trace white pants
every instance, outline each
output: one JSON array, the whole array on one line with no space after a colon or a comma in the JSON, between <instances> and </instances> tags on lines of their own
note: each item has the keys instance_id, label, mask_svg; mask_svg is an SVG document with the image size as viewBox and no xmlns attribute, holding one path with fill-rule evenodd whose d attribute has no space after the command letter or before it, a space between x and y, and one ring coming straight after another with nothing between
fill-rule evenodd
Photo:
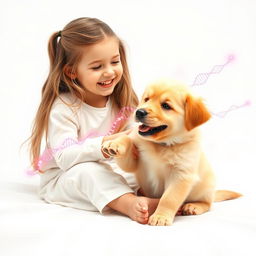
<instances>
[{"instance_id":1,"label":"white pants","mask_svg":"<svg viewBox=\"0 0 256 256\"><path fill-rule=\"evenodd\" d=\"M106 162L84 162L86 163L81 163L74 166L65 172L59 169L50 170L41 175L41 187L39 193L40 197L47 202L90 211L96 211L103 212L109 208L105 206L115 199L127 193L136 193L139 188L133 174L126 173L121 170L113 163L110 164Z\"/></svg>"}]
</instances>

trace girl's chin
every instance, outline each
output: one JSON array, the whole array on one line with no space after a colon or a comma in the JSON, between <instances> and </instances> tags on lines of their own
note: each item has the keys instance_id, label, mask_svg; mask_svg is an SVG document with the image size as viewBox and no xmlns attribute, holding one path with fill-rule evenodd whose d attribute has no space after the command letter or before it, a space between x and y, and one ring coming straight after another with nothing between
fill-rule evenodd
<instances>
[{"instance_id":1,"label":"girl's chin","mask_svg":"<svg viewBox=\"0 0 256 256\"><path fill-rule=\"evenodd\" d=\"M114 89L114 87L106 89L99 89L98 91L98 95L104 96L105 97L109 96L113 93Z\"/></svg>"},{"instance_id":2,"label":"girl's chin","mask_svg":"<svg viewBox=\"0 0 256 256\"><path fill-rule=\"evenodd\" d=\"M114 92L115 84L110 85L112 86L103 87L98 85L98 89L101 93L105 95L109 95L112 94L113 90Z\"/></svg>"}]
</instances>

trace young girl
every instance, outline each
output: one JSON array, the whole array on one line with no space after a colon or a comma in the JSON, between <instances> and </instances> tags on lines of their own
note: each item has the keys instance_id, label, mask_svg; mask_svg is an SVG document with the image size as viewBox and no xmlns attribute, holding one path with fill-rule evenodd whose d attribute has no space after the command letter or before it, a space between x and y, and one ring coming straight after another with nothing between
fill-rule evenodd
<instances>
[{"instance_id":1,"label":"young girl","mask_svg":"<svg viewBox=\"0 0 256 256\"><path fill-rule=\"evenodd\" d=\"M113 209L128 216L139 223L147 223L149 217L155 210L159 200L136 195L132 180L122 171L117 169L111 161L101 150L101 143L116 136L127 127L127 122L118 126L114 135L106 136L96 136L88 138L82 143L75 143L68 147L63 147L55 152L52 158L39 166L38 160L40 156L41 141L45 135L46 141L46 148L50 150L61 146L66 139L79 142L88 134L107 134L116 115L124 106L136 107L138 100L132 88L123 44L107 24L97 19L89 18L80 18L69 23L62 31L54 33L50 38L48 48L50 60L50 69L48 77L42 89L42 99L36 115L31 137L31 160L34 168L40 172L41 182L39 194L41 198L48 202L85 210L103 212L109 208Z\"/></svg>"}]
</instances>

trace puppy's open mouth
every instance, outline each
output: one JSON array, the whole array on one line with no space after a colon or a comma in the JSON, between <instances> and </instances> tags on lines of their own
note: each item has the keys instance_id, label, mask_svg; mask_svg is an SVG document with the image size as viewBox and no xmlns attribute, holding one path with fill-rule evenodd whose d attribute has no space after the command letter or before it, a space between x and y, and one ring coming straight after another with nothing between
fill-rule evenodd
<instances>
[{"instance_id":1,"label":"puppy's open mouth","mask_svg":"<svg viewBox=\"0 0 256 256\"><path fill-rule=\"evenodd\" d=\"M161 131L162 131L167 128L167 125L163 125L155 127L151 127L144 124L143 124L139 126L139 134L143 136L152 135L153 135Z\"/></svg>"}]
</instances>

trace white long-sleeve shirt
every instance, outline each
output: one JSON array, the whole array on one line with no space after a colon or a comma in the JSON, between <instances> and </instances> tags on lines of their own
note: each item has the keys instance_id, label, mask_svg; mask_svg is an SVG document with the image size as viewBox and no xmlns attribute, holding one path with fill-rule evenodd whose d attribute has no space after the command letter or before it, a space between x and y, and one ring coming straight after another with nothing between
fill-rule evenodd
<instances>
[{"instance_id":1,"label":"white long-sleeve shirt","mask_svg":"<svg viewBox=\"0 0 256 256\"><path fill-rule=\"evenodd\" d=\"M110 129L115 116L112 110L111 101L109 100L104 108L95 108L75 98L71 94L67 93L60 96L66 103L71 104L75 102L75 106L67 106L61 99L57 98L53 104L50 114L49 119L47 142L47 149L56 149L49 161L47 161L43 158L42 170L46 171L53 168L58 168L64 171L81 162L96 161L105 159L101 151L101 145L103 136L107 134ZM71 143L74 145L69 145L68 141L81 142L79 143ZM84 140L84 138L89 135L89 138Z\"/></svg>"},{"instance_id":2,"label":"white long-sleeve shirt","mask_svg":"<svg viewBox=\"0 0 256 256\"><path fill-rule=\"evenodd\" d=\"M108 204L108 203L126 193L132 193L139 189L138 185L133 174L123 172L115 163L109 159L105 159L101 151L101 145L103 137L111 130L113 122L116 117L110 100L106 104L105 108L95 108L76 99L75 106L68 106L59 98L55 100L50 112L46 150L52 149L53 151L48 160L42 162L42 168L40 168L44 173L40 175L40 183L39 194L41 198L50 203L54 203L70 207L93 211L97 210L102 212ZM69 104L74 103L75 99L69 94L62 94L61 96L64 101ZM44 157L40 160L47 160ZM84 138L89 135L89 138Z\"/></svg>"}]
</instances>

